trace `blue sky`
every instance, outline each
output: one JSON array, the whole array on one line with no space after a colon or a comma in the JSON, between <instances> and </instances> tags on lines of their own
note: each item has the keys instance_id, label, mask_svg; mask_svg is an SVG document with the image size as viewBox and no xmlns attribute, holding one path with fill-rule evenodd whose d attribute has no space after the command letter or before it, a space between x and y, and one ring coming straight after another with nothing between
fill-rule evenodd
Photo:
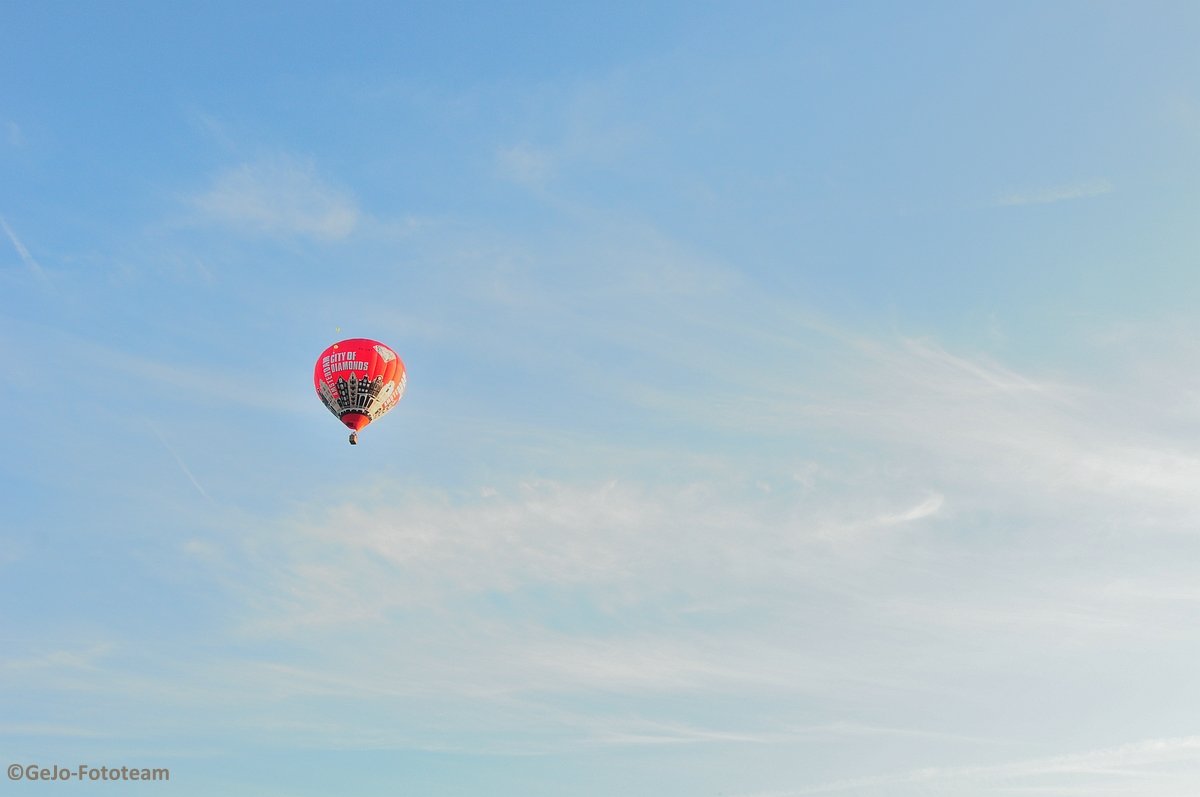
<instances>
[{"instance_id":1,"label":"blue sky","mask_svg":"<svg viewBox=\"0 0 1200 797\"><path fill-rule=\"evenodd\" d=\"M168 766L175 795L626 795L742 797L1075 794L1188 797L1200 789L1199 603L1200 353L1195 319L1200 165L1200 10L1188 3L340 4L5 3L0 6L0 382L7 422L0 430L0 745L6 764ZM312 362L335 339L362 336L388 342L408 363L408 395L353 448L311 389Z\"/></svg>"}]
</instances>

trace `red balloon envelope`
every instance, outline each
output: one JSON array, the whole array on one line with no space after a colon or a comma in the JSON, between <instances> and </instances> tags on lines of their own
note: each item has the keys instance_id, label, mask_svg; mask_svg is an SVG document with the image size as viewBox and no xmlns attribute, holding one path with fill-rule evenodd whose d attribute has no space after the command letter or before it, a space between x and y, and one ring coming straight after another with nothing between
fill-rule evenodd
<instances>
[{"instance_id":1,"label":"red balloon envelope","mask_svg":"<svg viewBox=\"0 0 1200 797\"><path fill-rule=\"evenodd\" d=\"M356 433L390 410L401 399L406 387L406 374L403 362L391 348L377 341L357 337L335 343L322 352L316 363L314 373L314 385L319 396L328 409L352 430L351 443L356 442Z\"/></svg>"}]
</instances>

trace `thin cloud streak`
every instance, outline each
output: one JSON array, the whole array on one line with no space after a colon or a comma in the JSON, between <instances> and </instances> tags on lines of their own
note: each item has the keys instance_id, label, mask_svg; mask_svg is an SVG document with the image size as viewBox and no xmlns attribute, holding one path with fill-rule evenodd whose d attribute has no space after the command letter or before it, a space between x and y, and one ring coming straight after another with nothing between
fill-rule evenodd
<instances>
[{"instance_id":1,"label":"thin cloud streak","mask_svg":"<svg viewBox=\"0 0 1200 797\"><path fill-rule=\"evenodd\" d=\"M22 262L34 277L44 283L48 282L48 275L42 267L15 233L4 217L0 215L0 226L4 231L17 253Z\"/></svg>"},{"instance_id":2,"label":"thin cloud streak","mask_svg":"<svg viewBox=\"0 0 1200 797\"><path fill-rule=\"evenodd\" d=\"M147 424L157 438L171 455L178 465L184 474L200 494L207 500L211 502L212 498L199 482L175 449L167 441L157 426L153 423L147 422Z\"/></svg>"},{"instance_id":3,"label":"thin cloud streak","mask_svg":"<svg viewBox=\"0 0 1200 797\"><path fill-rule=\"evenodd\" d=\"M677 724L644 721L640 723L615 723L595 733L594 743L602 745L638 746L643 745L736 743L751 745L795 745L820 740L839 739L849 737L895 737L984 744L994 744L996 740L919 729L884 727L842 722L800 727L787 727L771 730L722 730Z\"/></svg>"},{"instance_id":4,"label":"thin cloud streak","mask_svg":"<svg viewBox=\"0 0 1200 797\"><path fill-rule=\"evenodd\" d=\"M65 725L56 725L41 723L18 724L14 723L0 724L0 736L24 736L74 738L104 738L107 734L84 728Z\"/></svg>"},{"instance_id":5,"label":"thin cloud streak","mask_svg":"<svg viewBox=\"0 0 1200 797\"><path fill-rule=\"evenodd\" d=\"M244 390L244 385L255 380L241 372L214 367L169 362L108 346L49 326L20 322L0 317L0 332L11 346L10 359L24 368L35 368L34 362L21 359L49 351L70 353L81 363L93 387L109 379L135 377L144 385L149 384L180 397L203 402L218 402L225 405L274 412L302 412L311 407L309 402L299 399L278 398L261 392ZM119 393L124 385L111 385L113 394ZM20 345L22 341L36 340L36 345ZM0 372L0 381L6 376Z\"/></svg>"},{"instance_id":6,"label":"thin cloud streak","mask_svg":"<svg viewBox=\"0 0 1200 797\"><path fill-rule=\"evenodd\" d=\"M1112 193L1115 189L1112 183L1105 179L1097 179L1082 182L1053 187L1035 191L1006 194L996 199L994 205L1005 207L1052 204L1066 201L1090 198Z\"/></svg>"},{"instance_id":7,"label":"thin cloud streak","mask_svg":"<svg viewBox=\"0 0 1200 797\"><path fill-rule=\"evenodd\" d=\"M861 794L886 794L888 789L910 784L920 784L925 788L953 788L960 794L967 788L974 793L1006 793L1038 787L1033 784L1020 786L1011 782L1051 776L1151 778L1161 779L1177 773L1156 771L1160 767L1175 766L1182 762L1196 764L1194 768L1183 773L1186 782L1195 783L1200 774L1200 736L1154 739L1080 753L1022 760L1003 764L957 767L927 767L894 774L841 780L793 790L747 793L739 797L790 797L851 792ZM1071 788L1059 783L1043 787L1051 793L1073 793L1059 790ZM1121 793L1145 793L1146 784L1132 784L1128 792L1122 789Z\"/></svg>"},{"instance_id":8,"label":"thin cloud streak","mask_svg":"<svg viewBox=\"0 0 1200 797\"><path fill-rule=\"evenodd\" d=\"M209 189L189 201L209 221L249 232L271 236L299 236L325 241L334 241L346 238L354 232L360 221L360 212L354 199L347 191L329 185L318 176L313 163L284 157L243 164L224 170L215 177Z\"/></svg>"}]
</instances>

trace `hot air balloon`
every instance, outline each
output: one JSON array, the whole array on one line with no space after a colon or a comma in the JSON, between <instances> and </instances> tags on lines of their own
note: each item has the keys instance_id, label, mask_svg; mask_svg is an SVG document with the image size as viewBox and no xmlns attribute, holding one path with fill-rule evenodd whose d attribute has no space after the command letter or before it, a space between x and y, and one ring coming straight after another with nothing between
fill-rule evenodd
<instances>
[{"instance_id":1,"label":"hot air balloon","mask_svg":"<svg viewBox=\"0 0 1200 797\"><path fill-rule=\"evenodd\" d=\"M358 432L394 407L404 393L406 386L406 372L403 362L391 348L377 341L363 338L354 338L335 343L323 351L317 360L314 371L314 385L318 395L327 408L350 429L349 443L356 446Z\"/></svg>"}]
</instances>

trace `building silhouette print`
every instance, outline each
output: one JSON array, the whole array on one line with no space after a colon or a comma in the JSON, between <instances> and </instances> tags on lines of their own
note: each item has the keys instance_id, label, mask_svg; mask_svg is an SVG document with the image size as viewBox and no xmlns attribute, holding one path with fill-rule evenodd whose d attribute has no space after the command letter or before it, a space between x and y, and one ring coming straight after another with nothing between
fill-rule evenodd
<instances>
[{"instance_id":1,"label":"building silhouette print","mask_svg":"<svg viewBox=\"0 0 1200 797\"><path fill-rule=\"evenodd\" d=\"M379 417L389 406L389 400L395 388L395 382L384 383L383 376L378 376L372 381L358 379L353 373L348 380L343 377L339 378L336 384L337 396L335 402L336 408L332 407L339 417L348 413L357 413L366 415L373 419Z\"/></svg>"}]
</instances>

